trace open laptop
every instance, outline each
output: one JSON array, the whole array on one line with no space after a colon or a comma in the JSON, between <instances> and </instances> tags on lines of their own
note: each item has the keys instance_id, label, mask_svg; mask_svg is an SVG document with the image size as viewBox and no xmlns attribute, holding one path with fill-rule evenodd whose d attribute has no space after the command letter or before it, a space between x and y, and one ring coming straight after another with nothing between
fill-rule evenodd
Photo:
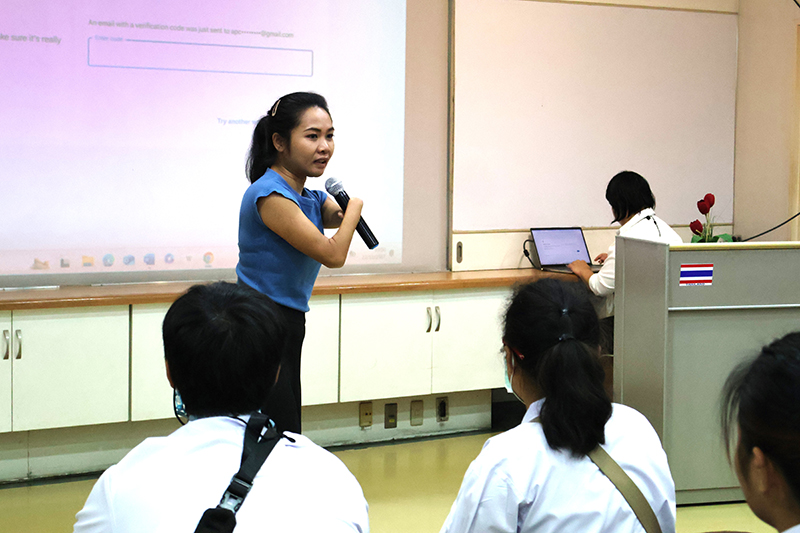
<instances>
[{"instance_id":1,"label":"open laptop","mask_svg":"<svg viewBox=\"0 0 800 533\"><path fill-rule=\"evenodd\" d=\"M544 270L571 273L567 265L575 260L583 260L589 265L593 272L597 272L602 266L592 264L583 233L582 228L577 227L569 228L531 228L532 248L531 258L535 267Z\"/></svg>"}]
</instances>

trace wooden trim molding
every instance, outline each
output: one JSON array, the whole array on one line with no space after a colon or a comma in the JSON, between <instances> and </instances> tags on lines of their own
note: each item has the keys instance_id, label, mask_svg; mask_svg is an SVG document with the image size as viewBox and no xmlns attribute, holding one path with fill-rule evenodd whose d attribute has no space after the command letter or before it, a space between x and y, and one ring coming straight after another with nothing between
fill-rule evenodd
<instances>
[{"instance_id":1,"label":"wooden trim molding","mask_svg":"<svg viewBox=\"0 0 800 533\"><path fill-rule=\"evenodd\" d=\"M577 279L571 274L547 273L532 269L463 272L445 272L319 277L312 293L316 296L326 295L437 290L448 290L508 287L546 277L555 277L573 281ZM55 289L0 290L0 310L15 310L162 303L171 303L195 283L188 282L169 282L106 286L66 286Z\"/></svg>"}]
</instances>

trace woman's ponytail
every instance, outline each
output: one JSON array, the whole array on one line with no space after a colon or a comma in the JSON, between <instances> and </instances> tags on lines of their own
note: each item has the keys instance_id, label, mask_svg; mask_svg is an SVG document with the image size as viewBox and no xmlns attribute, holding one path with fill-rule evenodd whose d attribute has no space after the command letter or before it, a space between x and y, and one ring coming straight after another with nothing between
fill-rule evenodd
<instances>
[{"instance_id":1,"label":"woman's ponytail","mask_svg":"<svg viewBox=\"0 0 800 533\"><path fill-rule=\"evenodd\" d=\"M566 449L576 456L583 456L605 441L604 428L612 412L612 406L603 386L604 372L599 361L599 323L593 306L580 285L551 279L546 279L517 288L506 313L504 339L507 344L526 356L519 362L526 379L531 379L544 398L540 419L548 445L554 449Z\"/></svg>"},{"instance_id":2,"label":"woman's ponytail","mask_svg":"<svg viewBox=\"0 0 800 533\"><path fill-rule=\"evenodd\" d=\"M246 171L249 181L253 183L266 173L267 169L276 161L277 153L269 133L270 127L270 115L268 114L259 120L253 132L251 145L246 164Z\"/></svg>"}]
</instances>

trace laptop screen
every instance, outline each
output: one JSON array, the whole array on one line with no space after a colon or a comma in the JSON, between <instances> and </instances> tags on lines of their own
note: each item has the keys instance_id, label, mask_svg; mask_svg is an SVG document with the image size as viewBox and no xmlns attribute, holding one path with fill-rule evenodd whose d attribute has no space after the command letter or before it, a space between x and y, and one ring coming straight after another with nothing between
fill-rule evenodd
<instances>
[{"instance_id":1,"label":"laptop screen","mask_svg":"<svg viewBox=\"0 0 800 533\"><path fill-rule=\"evenodd\" d=\"M564 265L579 259L591 263L590 258L583 234L582 229L578 228L535 228L531 229L532 238L541 266L558 265Z\"/></svg>"}]
</instances>

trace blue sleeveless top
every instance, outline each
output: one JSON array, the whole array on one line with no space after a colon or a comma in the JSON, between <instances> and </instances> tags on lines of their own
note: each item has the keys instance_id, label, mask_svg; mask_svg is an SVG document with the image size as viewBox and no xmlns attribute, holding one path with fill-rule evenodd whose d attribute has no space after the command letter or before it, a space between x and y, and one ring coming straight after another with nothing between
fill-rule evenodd
<instances>
[{"instance_id":1,"label":"blue sleeveless top","mask_svg":"<svg viewBox=\"0 0 800 533\"><path fill-rule=\"evenodd\" d=\"M239 262L236 269L239 280L268 296L274 301L284 306L305 312L309 311L308 302L321 264L296 249L264 224L258 211L257 200L275 192L294 202L322 233L323 232L322 207L328 196L324 191L304 189L301 196L275 171L269 170L246 190L240 209L239 228Z\"/></svg>"}]
</instances>

